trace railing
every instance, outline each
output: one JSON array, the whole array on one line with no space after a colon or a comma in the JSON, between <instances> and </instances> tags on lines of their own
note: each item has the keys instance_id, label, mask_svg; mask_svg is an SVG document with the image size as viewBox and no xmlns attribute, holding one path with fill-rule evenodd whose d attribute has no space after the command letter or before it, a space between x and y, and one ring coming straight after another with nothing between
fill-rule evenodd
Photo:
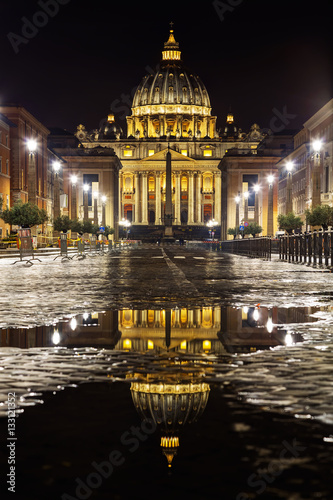
<instances>
[{"instance_id":1,"label":"railing","mask_svg":"<svg viewBox=\"0 0 333 500\"><path fill-rule=\"evenodd\" d=\"M237 239L225 241L221 242L221 251L251 257L255 257L264 258L270 260L272 251L272 245L271 238L267 237L261 237L257 238L251 238Z\"/></svg>"},{"instance_id":2,"label":"railing","mask_svg":"<svg viewBox=\"0 0 333 500\"><path fill-rule=\"evenodd\" d=\"M328 267L332 267L333 259L333 231L316 231L302 234L281 236L279 242L279 259L290 262L303 263L310 265L316 265Z\"/></svg>"}]
</instances>

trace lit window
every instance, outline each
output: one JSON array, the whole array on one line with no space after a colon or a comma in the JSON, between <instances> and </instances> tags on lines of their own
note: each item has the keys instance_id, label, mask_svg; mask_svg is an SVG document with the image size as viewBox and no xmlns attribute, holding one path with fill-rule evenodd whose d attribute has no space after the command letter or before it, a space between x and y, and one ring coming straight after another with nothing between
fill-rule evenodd
<instances>
[{"instance_id":1,"label":"lit window","mask_svg":"<svg viewBox=\"0 0 333 500\"><path fill-rule=\"evenodd\" d=\"M212 155L212 150L204 150L204 151L203 153L205 157L211 157Z\"/></svg>"},{"instance_id":2,"label":"lit window","mask_svg":"<svg viewBox=\"0 0 333 500\"><path fill-rule=\"evenodd\" d=\"M148 156L151 156L155 154L155 151L153 150L149 150L148 152Z\"/></svg>"},{"instance_id":3,"label":"lit window","mask_svg":"<svg viewBox=\"0 0 333 500\"><path fill-rule=\"evenodd\" d=\"M181 187L182 191L187 191L188 187L188 182L187 177L182 177L181 182Z\"/></svg>"},{"instance_id":4,"label":"lit window","mask_svg":"<svg viewBox=\"0 0 333 500\"><path fill-rule=\"evenodd\" d=\"M132 157L133 155L133 151L128 149L129 150L125 150L123 151L124 157Z\"/></svg>"},{"instance_id":5,"label":"lit window","mask_svg":"<svg viewBox=\"0 0 333 500\"><path fill-rule=\"evenodd\" d=\"M206 350L211 350L211 341L207 340L206 340L204 341L203 342L203 349Z\"/></svg>"},{"instance_id":6,"label":"lit window","mask_svg":"<svg viewBox=\"0 0 333 500\"><path fill-rule=\"evenodd\" d=\"M131 349L132 347L132 341L129 339L124 339L123 342L123 349Z\"/></svg>"},{"instance_id":7,"label":"lit window","mask_svg":"<svg viewBox=\"0 0 333 500\"><path fill-rule=\"evenodd\" d=\"M147 346L149 350L154 349L154 343L150 340L148 340L148 342Z\"/></svg>"},{"instance_id":8,"label":"lit window","mask_svg":"<svg viewBox=\"0 0 333 500\"><path fill-rule=\"evenodd\" d=\"M181 150L181 154L185 156L188 156L188 151L186 150Z\"/></svg>"},{"instance_id":9,"label":"lit window","mask_svg":"<svg viewBox=\"0 0 333 500\"><path fill-rule=\"evenodd\" d=\"M149 191L151 192L155 191L155 181L154 177L149 177Z\"/></svg>"},{"instance_id":10,"label":"lit window","mask_svg":"<svg viewBox=\"0 0 333 500\"><path fill-rule=\"evenodd\" d=\"M181 349L186 350L187 346L187 341L185 340L181 342L180 347Z\"/></svg>"}]
</instances>

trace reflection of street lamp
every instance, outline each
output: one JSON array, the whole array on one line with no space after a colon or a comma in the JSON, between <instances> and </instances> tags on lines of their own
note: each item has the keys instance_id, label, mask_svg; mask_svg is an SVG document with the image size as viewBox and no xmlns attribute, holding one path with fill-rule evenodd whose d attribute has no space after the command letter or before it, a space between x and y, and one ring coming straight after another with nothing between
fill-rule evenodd
<instances>
[{"instance_id":1,"label":"reflection of street lamp","mask_svg":"<svg viewBox=\"0 0 333 500\"><path fill-rule=\"evenodd\" d=\"M71 192L71 219L76 219L77 217L77 195L76 191L77 187L77 181L78 179L76 175L72 175L71 178L70 177L72 187Z\"/></svg>"},{"instance_id":2,"label":"reflection of street lamp","mask_svg":"<svg viewBox=\"0 0 333 500\"><path fill-rule=\"evenodd\" d=\"M218 224L218 222L213 219L211 220L209 220L206 225L209 229L209 232L210 236L213 240L214 242L215 226L219 225Z\"/></svg>"},{"instance_id":3,"label":"reflection of street lamp","mask_svg":"<svg viewBox=\"0 0 333 500\"><path fill-rule=\"evenodd\" d=\"M98 204L97 206L98 200L98 191L94 191L93 193L94 203L94 223L97 224L98 224Z\"/></svg>"},{"instance_id":4,"label":"reflection of street lamp","mask_svg":"<svg viewBox=\"0 0 333 500\"><path fill-rule=\"evenodd\" d=\"M54 219L58 218L60 215L60 197L59 176L59 172L61 167L61 163L58 161L54 161L53 164L53 169L55 174L54 183L54 189L53 198L54 202L53 209L54 209L53 214Z\"/></svg>"},{"instance_id":5,"label":"reflection of street lamp","mask_svg":"<svg viewBox=\"0 0 333 500\"><path fill-rule=\"evenodd\" d=\"M89 217L88 210L88 193L90 188L89 184L84 184L83 187L83 201L84 213L83 217L84 221L88 221Z\"/></svg>"},{"instance_id":6,"label":"reflection of street lamp","mask_svg":"<svg viewBox=\"0 0 333 500\"><path fill-rule=\"evenodd\" d=\"M123 230L126 230L126 239L128 239L129 229L131 226L131 222L124 218L119 222L119 225L123 226Z\"/></svg>"},{"instance_id":7,"label":"reflection of street lamp","mask_svg":"<svg viewBox=\"0 0 333 500\"><path fill-rule=\"evenodd\" d=\"M287 177L286 198L286 214L291 213L292 211L292 174L293 166L294 168L293 162L289 161L286 163Z\"/></svg>"},{"instance_id":8,"label":"reflection of street lamp","mask_svg":"<svg viewBox=\"0 0 333 500\"><path fill-rule=\"evenodd\" d=\"M318 139L313 141L312 146L313 151L311 159L312 159L312 209L321 204L321 187L320 183L321 169L321 155L322 141Z\"/></svg>"},{"instance_id":9,"label":"reflection of street lamp","mask_svg":"<svg viewBox=\"0 0 333 500\"><path fill-rule=\"evenodd\" d=\"M267 180L269 185L268 198L268 202L267 223L267 236L273 236L274 227L273 226L273 190L274 176L270 174L267 178Z\"/></svg>"},{"instance_id":10,"label":"reflection of street lamp","mask_svg":"<svg viewBox=\"0 0 333 500\"><path fill-rule=\"evenodd\" d=\"M101 198L102 204L102 226L105 227L106 223L106 202L107 198L104 194Z\"/></svg>"},{"instance_id":11,"label":"reflection of street lamp","mask_svg":"<svg viewBox=\"0 0 333 500\"><path fill-rule=\"evenodd\" d=\"M29 139L26 143L29 152L28 167L28 201L36 205L37 198L36 197L37 192L36 181L36 163L37 141L34 139ZM22 184L22 190L25 188Z\"/></svg>"}]
</instances>

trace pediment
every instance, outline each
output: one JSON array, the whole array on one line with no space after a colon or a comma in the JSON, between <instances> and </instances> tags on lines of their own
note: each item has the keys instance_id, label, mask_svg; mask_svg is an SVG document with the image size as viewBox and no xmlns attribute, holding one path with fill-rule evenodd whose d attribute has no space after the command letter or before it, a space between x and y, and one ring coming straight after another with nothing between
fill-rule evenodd
<instances>
[{"instance_id":1,"label":"pediment","mask_svg":"<svg viewBox=\"0 0 333 500\"><path fill-rule=\"evenodd\" d=\"M155 154L142 159L141 161L147 163L145 162L156 161L166 161L166 153L168 152L168 148L164 148L164 149L156 153ZM184 155L178 152L171 149L170 150L171 156L171 160L173 161L192 162L190 163L196 162L196 160L190 157Z\"/></svg>"}]
</instances>

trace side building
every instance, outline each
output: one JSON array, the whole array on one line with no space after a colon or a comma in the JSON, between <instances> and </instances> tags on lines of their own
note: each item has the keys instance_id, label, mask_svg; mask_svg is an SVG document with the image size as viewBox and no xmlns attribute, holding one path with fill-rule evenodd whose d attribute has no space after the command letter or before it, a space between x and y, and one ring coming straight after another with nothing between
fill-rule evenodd
<instances>
[{"instance_id":1,"label":"side building","mask_svg":"<svg viewBox=\"0 0 333 500\"><path fill-rule=\"evenodd\" d=\"M12 128L15 128L15 124L9 120L6 116L0 113L0 203L2 203L2 208L9 208L10 206L11 195L10 190L11 175L10 160L10 133ZM10 226L0 219L0 238L6 237L9 234Z\"/></svg>"},{"instance_id":2,"label":"side building","mask_svg":"<svg viewBox=\"0 0 333 500\"><path fill-rule=\"evenodd\" d=\"M303 228L305 228L305 210L321 204L333 206L333 98L304 123L303 127L294 137L293 150L277 164L279 175L278 214L293 212L303 220Z\"/></svg>"}]
</instances>

